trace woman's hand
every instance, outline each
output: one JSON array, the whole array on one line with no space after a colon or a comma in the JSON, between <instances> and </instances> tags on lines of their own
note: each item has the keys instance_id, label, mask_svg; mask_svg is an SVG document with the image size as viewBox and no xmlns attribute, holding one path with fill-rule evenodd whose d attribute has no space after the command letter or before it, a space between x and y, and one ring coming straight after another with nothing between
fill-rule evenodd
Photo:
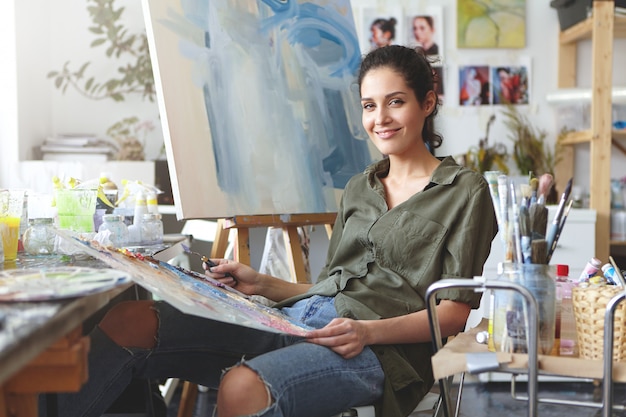
<instances>
[{"instance_id":1,"label":"woman's hand","mask_svg":"<svg viewBox=\"0 0 626 417\"><path fill-rule=\"evenodd\" d=\"M308 341L314 343L328 347L338 354L347 359L352 358L360 354L366 344L369 337L369 330L365 322L346 318L336 318L323 328L314 330L309 332L306 337Z\"/></svg>"},{"instance_id":2,"label":"woman's hand","mask_svg":"<svg viewBox=\"0 0 626 417\"><path fill-rule=\"evenodd\" d=\"M211 266L204 261L202 265L206 275L226 285L234 288L248 295L258 294L261 281L261 275L251 267L238 262L225 259L211 259L217 265Z\"/></svg>"}]
</instances>

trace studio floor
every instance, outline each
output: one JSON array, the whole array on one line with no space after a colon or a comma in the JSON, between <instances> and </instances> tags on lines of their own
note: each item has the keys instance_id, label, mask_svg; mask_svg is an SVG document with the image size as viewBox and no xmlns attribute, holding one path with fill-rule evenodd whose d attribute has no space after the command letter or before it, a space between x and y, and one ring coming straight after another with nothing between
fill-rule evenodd
<instances>
[{"instance_id":1,"label":"studio floor","mask_svg":"<svg viewBox=\"0 0 626 417\"><path fill-rule=\"evenodd\" d=\"M468 376L463 392L459 416L466 417L488 416L527 417L527 402L511 398L510 382L481 382ZM540 394L544 397L548 396L573 401L601 401L601 387L585 381L567 382L540 382ZM538 407L538 417L600 417L602 413L601 409L595 408L565 405L544 404L540 403ZM205 390L199 392L194 417L212 417L215 399L215 391ZM615 404L621 406L622 410L615 410L612 417L626 417L626 412L622 409L626 407L626 384L620 384L615 387L614 398ZM167 417L176 417L181 390L177 390L168 407ZM522 395L526 394L526 384L518 382L518 393ZM431 416L431 412L415 412L411 417Z\"/></svg>"}]
</instances>

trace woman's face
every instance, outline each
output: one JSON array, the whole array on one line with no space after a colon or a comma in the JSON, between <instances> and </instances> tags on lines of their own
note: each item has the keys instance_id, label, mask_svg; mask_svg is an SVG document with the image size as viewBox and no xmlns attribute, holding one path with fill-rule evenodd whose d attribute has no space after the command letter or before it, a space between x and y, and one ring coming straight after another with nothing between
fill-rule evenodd
<instances>
[{"instance_id":1,"label":"woman's face","mask_svg":"<svg viewBox=\"0 0 626 417\"><path fill-rule=\"evenodd\" d=\"M364 77L361 84L362 123L371 140L381 153L387 155L401 155L415 149L422 141L422 130L426 117L433 111L435 102L434 93L430 92L422 106L418 101L413 90L407 85L403 76L388 67L381 67L369 71Z\"/></svg>"},{"instance_id":2,"label":"woman's face","mask_svg":"<svg viewBox=\"0 0 626 417\"><path fill-rule=\"evenodd\" d=\"M426 19L422 18L415 18L413 22L413 31L415 39L419 42L423 44L427 44L431 42L433 37L433 31L431 27L428 23Z\"/></svg>"},{"instance_id":3,"label":"woman's face","mask_svg":"<svg viewBox=\"0 0 626 417\"><path fill-rule=\"evenodd\" d=\"M376 26L372 26L371 30L372 36L372 41L379 47L386 46L390 44L390 33L388 32L384 32L380 27Z\"/></svg>"}]
</instances>

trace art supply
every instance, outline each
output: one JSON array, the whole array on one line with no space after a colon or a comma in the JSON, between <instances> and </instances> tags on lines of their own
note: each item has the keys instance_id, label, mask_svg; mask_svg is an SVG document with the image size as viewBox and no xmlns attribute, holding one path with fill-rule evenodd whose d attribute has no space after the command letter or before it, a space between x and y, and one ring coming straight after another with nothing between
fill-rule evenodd
<instances>
[{"instance_id":1,"label":"art supply","mask_svg":"<svg viewBox=\"0 0 626 417\"><path fill-rule=\"evenodd\" d=\"M128 227L123 220L123 216L116 214L105 214L103 217L103 222L98 229L98 233L103 233L106 231L110 231L109 239L115 247L120 248L128 245L130 239Z\"/></svg>"},{"instance_id":2,"label":"art supply","mask_svg":"<svg viewBox=\"0 0 626 417\"><path fill-rule=\"evenodd\" d=\"M536 178L532 178L530 181L531 194L529 204L536 204L538 200L538 194L539 180Z\"/></svg>"},{"instance_id":3,"label":"art supply","mask_svg":"<svg viewBox=\"0 0 626 417\"><path fill-rule=\"evenodd\" d=\"M552 256L557 246L558 241L562 232L564 226L568 215L573 203L573 200L570 200L566 208L561 220L554 239L551 246L548 249L548 251L546 263L549 263Z\"/></svg>"},{"instance_id":4,"label":"art supply","mask_svg":"<svg viewBox=\"0 0 626 417\"><path fill-rule=\"evenodd\" d=\"M585 266L579 277L578 282L586 282L598 272L602 264L600 260L594 257L585 265Z\"/></svg>"},{"instance_id":5,"label":"art supply","mask_svg":"<svg viewBox=\"0 0 626 417\"><path fill-rule=\"evenodd\" d=\"M531 258L532 264L545 264L547 257L547 241L544 239L533 239L531 242Z\"/></svg>"},{"instance_id":6,"label":"art supply","mask_svg":"<svg viewBox=\"0 0 626 417\"><path fill-rule=\"evenodd\" d=\"M509 211L508 202L509 204L508 195L508 177L505 175L500 175L498 178L499 209L502 220L502 226L501 233L502 231L505 247L505 261L509 262L513 261L513 253L511 229L509 222L508 209Z\"/></svg>"},{"instance_id":7,"label":"art supply","mask_svg":"<svg viewBox=\"0 0 626 417\"><path fill-rule=\"evenodd\" d=\"M531 233L531 240L545 239L546 230L547 226L548 210L543 203L538 202L530 205L529 210L529 214Z\"/></svg>"},{"instance_id":8,"label":"art supply","mask_svg":"<svg viewBox=\"0 0 626 417\"><path fill-rule=\"evenodd\" d=\"M572 291L576 284L569 279L569 269L568 265L557 265L556 288L557 310L557 327L561 327L556 331L559 339L558 349L561 356L578 356L578 347L574 313L572 299Z\"/></svg>"},{"instance_id":9,"label":"art supply","mask_svg":"<svg viewBox=\"0 0 626 417\"><path fill-rule=\"evenodd\" d=\"M610 263L607 263L602 266L601 270L604 277L607 281L609 283L612 285L620 285L616 270Z\"/></svg>"},{"instance_id":10,"label":"art supply","mask_svg":"<svg viewBox=\"0 0 626 417\"><path fill-rule=\"evenodd\" d=\"M35 256L46 255L50 255L54 253L56 233L53 222L54 222L53 218L33 218L29 220L29 226L24 233L23 240L24 250L29 254Z\"/></svg>"},{"instance_id":11,"label":"art supply","mask_svg":"<svg viewBox=\"0 0 626 417\"><path fill-rule=\"evenodd\" d=\"M538 191L538 202L545 204L551 188L553 181L553 177L550 173L545 173L540 176L539 180Z\"/></svg>"},{"instance_id":12,"label":"art supply","mask_svg":"<svg viewBox=\"0 0 626 417\"><path fill-rule=\"evenodd\" d=\"M514 261L519 263L523 263L523 258L521 246L520 222L519 215L519 207L517 203L516 193L515 188L515 184L511 183L510 186L510 195L512 211L513 219L512 217L513 229L513 239Z\"/></svg>"},{"instance_id":13,"label":"art supply","mask_svg":"<svg viewBox=\"0 0 626 417\"><path fill-rule=\"evenodd\" d=\"M191 250L187 245L183 244L181 244L181 246L186 253L194 255L200 257L200 259L210 267L214 267L219 265L212 261L207 257L197 252ZM226 273L225 276L229 276L230 278L231 274Z\"/></svg>"},{"instance_id":14,"label":"art supply","mask_svg":"<svg viewBox=\"0 0 626 417\"><path fill-rule=\"evenodd\" d=\"M617 265L615 261L612 256L609 256L609 261L614 268L616 272L616 277L622 287L626 288L626 280L621 270Z\"/></svg>"},{"instance_id":15,"label":"art supply","mask_svg":"<svg viewBox=\"0 0 626 417\"><path fill-rule=\"evenodd\" d=\"M4 255L4 261L13 261L17 260L18 243L20 239L20 224L24 207L24 190L14 189L5 189L0 191L0 233L3 245Z\"/></svg>"},{"instance_id":16,"label":"art supply","mask_svg":"<svg viewBox=\"0 0 626 417\"><path fill-rule=\"evenodd\" d=\"M569 196L571 192L572 184L573 179L570 179L567 184L566 188L561 197L556 213L549 229L547 233L546 239L548 244L548 253L551 254L551 249L555 244L556 240L556 236L561 226L562 219Z\"/></svg>"},{"instance_id":17,"label":"art supply","mask_svg":"<svg viewBox=\"0 0 626 417\"><path fill-rule=\"evenodd\" d=\"M529 210L527 206L523 204L520 204L519 215L520 239L520 243L522 255L523 263L531 263L532 252L531 243L531 230L530 225Z\"/></svg>"},{"instance_id":18,"label":"art supply","mask_svg":"<svg viewBox=\"0 0 626 417\"><path fill-rule=\"evenodd\" d=\"M505 242L505 236L504 232L505 228L504 221L500 207L500 200L498 186L498 178L502 173L499 171L486 171L484 174L489 186L489 189L492 200L499 230L501 231L500 236L504 244Z\"/></svg>"}]
</instances>

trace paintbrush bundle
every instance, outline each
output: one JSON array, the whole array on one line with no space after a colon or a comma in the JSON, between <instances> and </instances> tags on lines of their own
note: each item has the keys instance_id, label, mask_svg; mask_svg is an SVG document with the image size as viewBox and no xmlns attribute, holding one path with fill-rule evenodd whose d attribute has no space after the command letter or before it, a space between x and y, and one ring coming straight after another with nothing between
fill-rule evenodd
<instances>
[{"instance_id":1,"label":"paintbrush bundle","mask_svg":"<svg viewBox=\"0 0 626 417\"><path fill-rule=\"evenodd\" d=\"M548 264L553 254L573 201L568 202L572 186L572 179L570 179L560 201L553 221L548 226L548 209L545 204L546 194L552 185L553 179L550 174L543 174L540 179L531 178L528 184L519 184L521 199L517 198L516 184L512 183L509 177L497 171L489 171L484 174L488 183L504 247L505 258L503 262Z\"/></svg>"}]
</instances>

